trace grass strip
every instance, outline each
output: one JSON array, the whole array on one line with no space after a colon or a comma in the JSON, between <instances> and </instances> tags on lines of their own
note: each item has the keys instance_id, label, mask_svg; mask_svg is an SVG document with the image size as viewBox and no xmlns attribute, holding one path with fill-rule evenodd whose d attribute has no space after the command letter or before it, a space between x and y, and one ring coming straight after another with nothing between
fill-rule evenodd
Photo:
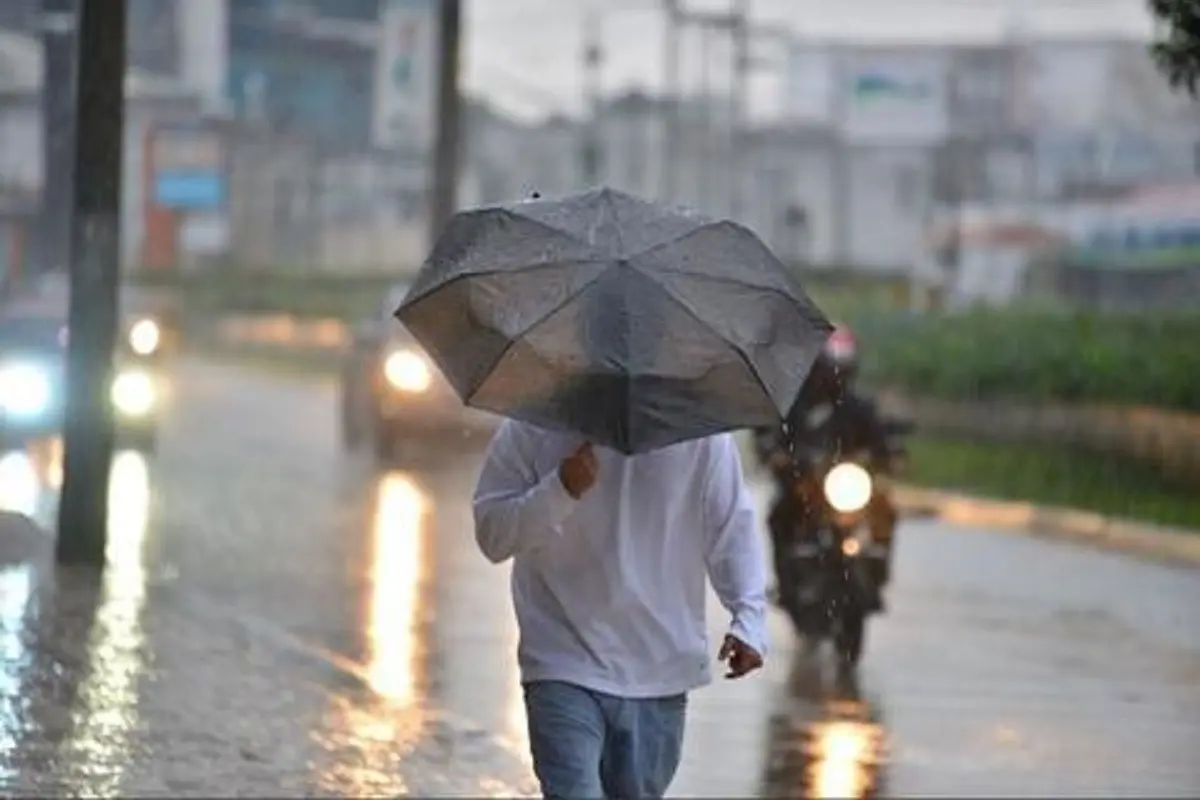
<instances>
[{"instance_id":1,"label":"grass strip","mask_svg":"<svg viewBox=\"0 0 1200 800\"><path fill-rule=\"evenodd\" d=\"M903 480L912 484L1007 500L1018 500L1041 505L1070 507L1106 515L1170 526L1191 528L1200 533L1200 494L1172 483L1150 469L1123 459L1104 458L1041 445L982 443L921 436L909 440L910 464Z\"/></svg>"}]
</instances>

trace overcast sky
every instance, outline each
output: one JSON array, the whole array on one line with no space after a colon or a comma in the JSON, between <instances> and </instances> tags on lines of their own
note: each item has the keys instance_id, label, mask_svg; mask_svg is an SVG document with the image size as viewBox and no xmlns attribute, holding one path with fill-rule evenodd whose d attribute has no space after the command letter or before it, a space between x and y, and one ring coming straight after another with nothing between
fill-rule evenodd
<instances>
[{"instance_id":1,"label":"overcast sky","mask_svg":"<svg viewBox=\"0 0 1200 800\"><path fill-rule=\"evenodd\" d=\"M580 57L585 21L593 8L608 51L604 76L607 91L638 87L654 90L661 86L663 26L660 0L466 0L465 80L469 90L483 94L503 110L529 119L560 111L576 112L583 105ZM756 22L784 24L800 37L911 40L952 40L997 38L1017 26L1039 34L1074 36L1089 35L1149 35L1151 28L1143 0L750 0ZM778 87L767 70L755 81L753 105L762 110L773 105ZM685 43L685 71L694 82L700 72L696 40ZM730 0L684 0L688 9L728 9ZM764 41L758 55L772 56L772 47Z\"/></svg>"}]
</instances>

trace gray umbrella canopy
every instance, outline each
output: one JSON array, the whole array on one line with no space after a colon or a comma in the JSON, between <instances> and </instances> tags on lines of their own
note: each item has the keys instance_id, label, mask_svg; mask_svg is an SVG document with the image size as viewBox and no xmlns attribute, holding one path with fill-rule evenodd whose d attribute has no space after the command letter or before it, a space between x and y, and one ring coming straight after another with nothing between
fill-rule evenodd
<instances>
[{"instance_id":1,"label":"gray umbrella canopy","mask_svg":"<svg viewBox=\"0 0 1200 800\"><path fill-rule=\"evenodd\" d=\"M731 429L777 424L790 408L832 328L786 268L752 232L738 224L656 204L603 187L555 200L536 200L458 213L448 225L396 313L467 404L544 427L574 432L594 443L632 454Z\"/></svg>"}]
</instances>

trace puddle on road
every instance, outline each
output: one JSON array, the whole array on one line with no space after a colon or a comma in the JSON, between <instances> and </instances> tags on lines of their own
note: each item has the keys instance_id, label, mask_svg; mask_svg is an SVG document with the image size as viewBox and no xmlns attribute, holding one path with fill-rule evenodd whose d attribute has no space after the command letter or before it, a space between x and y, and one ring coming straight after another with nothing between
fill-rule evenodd
<instances>
[{"instance_id":1,"label":"puddle on road","mask_svg":"<svg viewBox=\"0 0 1200 800\"><path fill-rule=\"evenodd\" d=\"M421 584L430 566L426 555L424 523L429 504L421 489L404 473L393 472L381 477L377 488L376 509L372 530L372 545L369 572L369 592L365 627L368 646L367 672L370 685L381 697L401 707L416 701L424 676L418 674L423 668L423 659L419 658L418 637L424 595Z\"/></svg>"},{"instance_id":2,"label":"puddle on road","mask_svg":"<svg viewBox=\"0 0 1200 800\"><path fill-rule=\"evenodd\" d=\"M120 795L123 773L131 758L131 741L138 726L138 684L145 669L144 636L141 623L146 587L143 552L148 528L151 487L148 464L140 454L122 451L114 457L109 493L108 567L102 577L93 570L64 567L43 571L31 563L19 563L0 572L0 750L0 784L16 789L104 797ZM42 520L52 516L61 482L61 448L6 453L0 457L0 507Z\"/></svg>"},{"instance_id":3,"label":"puddle on road","mask_svg":"<svg viewBox=\"0 0 1200 800\"><path fill-rule=\"evenodd\" d=\"M31 602L35 578L32 567L26 564L0 569L0 753L12 753L17 747L21 737L30 727L26 714L26 703L23 678L29 671L32 665L31 655L25 641L26 633L34 608ZM16 769L12 763L0 763L0 782L7 784L16 776Z\"/></svg>"},{"instance_id":4,"label":"puddle on road","mask_svg":"<svg viewBox=\"0 0 1200 800\"><path fill-rule=\"evenodd\" d=\"M367 571L360 623L363 640L362 663L349 666L371 692L344 692L333 698L318 738L323 749L335 756L313 782L322 793L359 796L434 795L513 796L523 777L506 748L497 747L494 733L471 729L430 700L443 665L438 664L432 621L436 610L436 501L425 488L406 472L390 471L377 477L368 527Z\"/></svg>"},{"instance_id":5,"label":"puddle on road","mask_svg":"<svg viewBox=\"0 0 1200 800\"><path fill-rule=\"evenodd\" d=\"M368 572L360 622L365 644L361 676L373 694L369 697L349 695L335 698L327 716L326 730L320 736L323 747L334 752L352 749L354 758L336 758L332 770L315 778L319 788L353 792L363 796L406 794L413 790L404 778L403 763L426 733L428 719L421 701L426 677L419 626L426 597L421 585L430 567L426 552L424 523L429 504L420 487L402 472L390 472L380 476L374 490L374 513L370 523Z\"/></svg>"},{"instance_id":6,"label":"puddle on road","mask_svg":"<svg viewBox=\"0 0 1200 800\"><path fill-rule=\"evenodd\" d=\"M788 684L789 698L780 704L784 711L772 717L769 728L768 755L762 790L763 796L797 798L872 798L886 796L887 743L885 730L874 702L862 694L856 678L827 676L820 661L799 655Z\"/></svg>"}]
</instances>

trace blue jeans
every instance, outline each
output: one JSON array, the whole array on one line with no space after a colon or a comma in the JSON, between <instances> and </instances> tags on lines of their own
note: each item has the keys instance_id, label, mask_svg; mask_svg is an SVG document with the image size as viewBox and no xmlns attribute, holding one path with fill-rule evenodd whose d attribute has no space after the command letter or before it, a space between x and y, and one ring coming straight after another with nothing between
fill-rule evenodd
<instances>
[{"instance_id":1,"label":"blue jeans","mask_svg":"<svg viewBox=\"0 0 1200 800\"><path fill-rule=\"evenodd\" d=\"M686 694L659 698L637 699L620 698L559 681L539 681L524 685L531 751L535 770L544 797L553 800L588 798L619 798L623 800L663 797L677 770L680 759L684 729Z\"/></svg>"}]
</instances>

